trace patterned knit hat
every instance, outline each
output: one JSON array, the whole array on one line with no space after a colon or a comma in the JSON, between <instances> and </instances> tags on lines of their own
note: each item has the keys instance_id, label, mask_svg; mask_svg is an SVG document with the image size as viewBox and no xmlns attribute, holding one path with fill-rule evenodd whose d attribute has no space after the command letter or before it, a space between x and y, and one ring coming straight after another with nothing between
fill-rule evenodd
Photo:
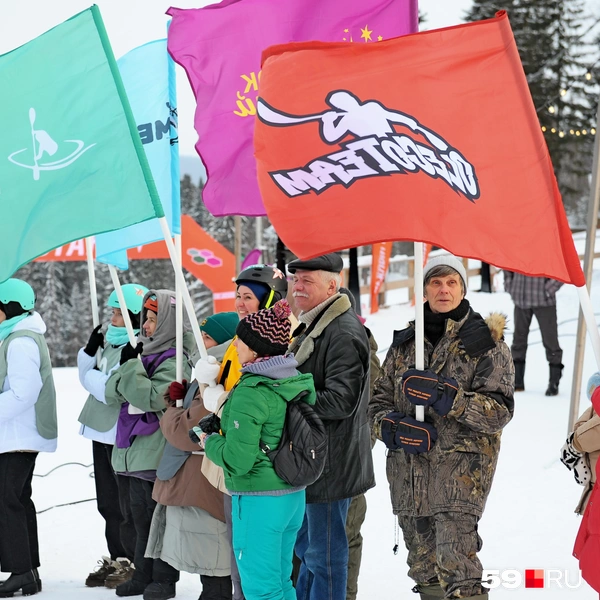
<instances>
[{"instance_id":1,"label":"patterned knit hat","mask_svg":"<svg viewBox=\"0 0 600 600\"><path fill-rule=\"evenodd\" d=\"M280 300L271 309L264 309L249 315L239 322L236 331L237 336L252 350L260 356L276 356L285 354L289 345L291 329L291 323L288 317L291 313L291 308L286 300Z\"/></svg>"}]
</instances>

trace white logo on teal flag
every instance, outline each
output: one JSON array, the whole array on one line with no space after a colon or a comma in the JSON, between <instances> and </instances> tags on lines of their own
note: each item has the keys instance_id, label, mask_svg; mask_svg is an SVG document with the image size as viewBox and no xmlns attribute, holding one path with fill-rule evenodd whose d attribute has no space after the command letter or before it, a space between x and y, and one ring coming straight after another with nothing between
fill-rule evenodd
<instances>
[{"instance_id":1,"label":"white logo on teal flag","mask_svg":"<svg viewBox=\"0 0 600 600\"><path fill-rule=\"evenodd\" d=\"M157 192L98 7L93 6L22 46L0 56L0 89L7 90L2 99L3 114L11 116L4 120L0 146L0 179L2 183L0 231L0 283L10 277L19 267L55 248L81 238L121 228L164 215Z\"/></svg>"},{"instance_id":2,"label":"white logo on teal flag","mask_svg":"<svg viewBox=\"0 0 600 600\"><path fill-rule=\"evenodd\" d=\"M62 158L56 159L50 162L41 162L45 154L53 158L59 150L59 144L44 130L35 128L36 112L34 108L29 108L30 133L32 141L32 148L24 148L9 155L8 160L19 166L33 170L33 179L37 181L40 177L40 171L61 169L71 164L85 152L96 144L91 144L86 147L82 140L64 140L64 145L73 144L77 146L72 152ZM31 163L19 162L25 159L30 159ZM25 152L25 157L19 155L23 155Z\"/></svg>"}]
</instances>

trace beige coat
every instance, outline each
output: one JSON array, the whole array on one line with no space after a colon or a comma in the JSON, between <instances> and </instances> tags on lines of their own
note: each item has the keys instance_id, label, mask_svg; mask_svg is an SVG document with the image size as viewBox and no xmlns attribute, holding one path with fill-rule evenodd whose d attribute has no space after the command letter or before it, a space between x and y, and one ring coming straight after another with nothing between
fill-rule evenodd
<instances>
[{"instance_id":1,"label":"beige coat","mask_svg":"<svg viewBox=\"0 0 600 600\"><path fill-rule=\"evenodd\" d=\"M600 454L600 416L594 411L593 407L589 407L574 425L574 433L573 444L576 449L584 454L584 457L591 472L591 480L584 489L581 497L575 511L578 514L582 515L585 510L592 489L596 480L596 467Z\"/></svg>"}]
</instances>

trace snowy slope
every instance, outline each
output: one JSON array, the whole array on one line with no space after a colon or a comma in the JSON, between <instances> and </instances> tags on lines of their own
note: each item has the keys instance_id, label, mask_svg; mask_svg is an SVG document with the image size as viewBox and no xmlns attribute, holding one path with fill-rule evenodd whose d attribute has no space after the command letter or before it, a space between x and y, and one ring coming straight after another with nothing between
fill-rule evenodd
<instances>
[{"instance_id":1,"label":"snowy slope","mask_svg":"<svg viewBox=\"0 0 600 600\"><path fill-rule=\"evenodd\" d=\"M497 474L480 529L484 544L481 556L485 568L503 570L548 569L567 570L570 584L577 582L577 564L570 554L580 519L573 512L581 490L565 467L558 461L558 454L566 436L578 304L576 290L571 286L564 286L558 293L559 330L566 365L559 396L547 399L543 394L548 380L548 370L540 337L534 322L527 362L526 391L516 395L516 415L505 431ZM39 515L39 531L42 559L41 576L44 583L43 597L49 600L87 599L96 600L114 597L114 592L103 588L89 589L83 585L86 575L105 551L103 523L92 501L79 504L50 510ZM363 530L364 542L363 562L359 584L359 596L362 600L380 598L418 598L409 592L413 584L406 575L405 552L401 539L399 553L393 556L394 524L385 472L385 449L379 441L374 450L377 486L367 494L368 512ZM77 417L85 399L74 369L55 369L58 392L60 436L58 451L52 455L40 455L35 473L43 474L68 461L91 465L91 444L78 435ZM91 468L68 464L44 478L34 478L34 498L39 511L58 504L94 498L94 489ZM368 318L367 325L372 329L381 348L385 350L391 341L392 331L404 327L413 314L409 305L397 305ZM597 599L598 595L584 583L577 589L560 588L555 583L542 590L498 588L493 597L517 600L521 598L561 599L573 594L579 600ZM506 293L482 294L469 291L468 297L475 309L485 316L492 310L501 311L512 317L512 303ZM182 573L177 598L196 600L200 592L198 577ZM593 354L588 343L584 373L584 380L596 369ZM597 270L592 292L593 305L600 308L600 274ZM587 399L583 398L580 413L588 406ZM478 283L472 278L470 285L475 289Z\"/></svg>"}]
</instances>

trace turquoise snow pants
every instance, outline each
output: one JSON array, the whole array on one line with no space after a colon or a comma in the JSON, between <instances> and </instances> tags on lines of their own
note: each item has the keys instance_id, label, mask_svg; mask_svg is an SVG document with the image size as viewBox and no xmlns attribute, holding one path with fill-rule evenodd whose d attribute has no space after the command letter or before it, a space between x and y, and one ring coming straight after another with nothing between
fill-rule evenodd
<instances>
[{"instance_id":1,"label":"turquoise snow pants","mask_svg":"<svg viewBox=\"0 0 600 600\"><path fill-rule=\"evenodd\" d=\"M305 507L305 490L277 496L257 495L232 495L233 547L246 600L296 600L296 595L291 581L292 565L292 557L297 535L304 519Z\"/></svg>"}]
</instances>

